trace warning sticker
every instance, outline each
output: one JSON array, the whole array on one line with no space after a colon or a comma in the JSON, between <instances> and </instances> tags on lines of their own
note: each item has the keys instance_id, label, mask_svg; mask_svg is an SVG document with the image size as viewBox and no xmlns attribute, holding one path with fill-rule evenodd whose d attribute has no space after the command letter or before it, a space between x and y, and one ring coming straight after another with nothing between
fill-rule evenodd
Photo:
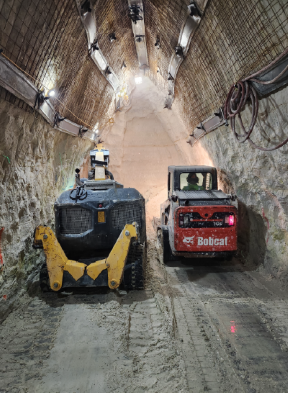
<instances>
[{"instance_id":1,"label":"warning sticker","mask_svg":"<svg viewBox=\"0 0 288 393\"><path fill-rule=\"evenodd\" d=\"M105 212L103 211L98 211L98 222L105 222Z\"/></svg>"}]
</instances>

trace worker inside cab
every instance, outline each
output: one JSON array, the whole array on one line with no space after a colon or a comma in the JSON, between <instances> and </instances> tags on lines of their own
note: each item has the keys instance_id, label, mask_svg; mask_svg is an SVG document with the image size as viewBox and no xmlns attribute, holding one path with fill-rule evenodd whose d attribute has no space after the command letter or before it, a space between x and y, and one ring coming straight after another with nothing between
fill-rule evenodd
<instances>
[{"instance_id":1,"label":"worker inside cab","mask_svg":"<svg viewBox=\"0 0 288 393\"><path fill-rule=\"evenodd\" d=\"M212 181L211 174L209 173L199 173L192 172L188 173L182 173L180 176L180 189L184 191L193 191L208 190L212 188Z\"/></svg>"}]
</instances>

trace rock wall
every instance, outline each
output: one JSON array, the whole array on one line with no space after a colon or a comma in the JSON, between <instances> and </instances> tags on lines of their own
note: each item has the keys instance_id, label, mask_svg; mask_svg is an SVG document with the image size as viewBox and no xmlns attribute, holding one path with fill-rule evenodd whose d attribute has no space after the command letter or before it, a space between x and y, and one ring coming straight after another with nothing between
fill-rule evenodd
<instances>
[{"instance_id":1,"label":"rock wall","mask_svg":"<svg viewBox=\"0 0 288 393\"><path fill-rule=\"evenodd\" d=\"M53 226L54 222L53 204L58 195L64 190L74 186L74 173L75 167L80 166L84 157L94 145L89 141L74 137L54 129L37 113L28 113L21 109L14 106L3 100L0 100L0 228L4 227L2 238L2 252L4 259L4 266L0 266L0 286L1 290L0 305L0 313L5 311L15 298L15 294L20 287L30 285L38 271L35 266L43 262L43 253L32 249L33 231L37 225L42 224Z\"/></svg>"},{"instance_id":2,"label":"rock wall","mask_svg":"<svg viewBox=\"0 0 288 393\"><path fill-rule=\"evenodd\" d=\"M240 230L240 250L246 261L254 264L274 276L283 278L284 285L288 272L288 235L287 230L288 208L288 162L287 157L288 145L271 152L264 152L256 149L247 142L241 145L235 138L230 127L224 126L201 139L201 146L208 151L214 163L219 168L223 187L229 190L234 189L239 198ZM263 147L271 147L275 146L288 137L288 86L280 91L260 101L258 119L252 135L252 140ZM251 108L247 107L242 116L247 126L251 118ZM197 149L196 143L192 151Z\"/></svg>"}]
</instances>

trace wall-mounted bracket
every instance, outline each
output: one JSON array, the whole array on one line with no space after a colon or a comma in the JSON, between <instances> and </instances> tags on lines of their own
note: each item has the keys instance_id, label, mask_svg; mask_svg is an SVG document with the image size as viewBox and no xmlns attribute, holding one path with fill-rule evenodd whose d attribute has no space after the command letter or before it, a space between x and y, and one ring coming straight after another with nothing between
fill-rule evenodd
<instances>
[{"instance_id":1,"label":"wall-mounted bracket","mask_svg":"<svg viewBox=\"0 0 288 393\"><path fill-rule=\"evenodd\" d=\"M168 80L170 81L168 85L169 95L173 103L174 99L174 80L175 80L180 66L188 52L190 45L191 40L197 28L200 23L202 14L196 2L195 1L191 1L187 8L187 17L185 21L182 26L179 37L178 43L172 56L169 64L168 71L169 76ZM206 1L205 7L207 3ZM173 81L173 83L170 82Z\"/></svg>"},{"instance_id":2,"label":"wall-mounted bracket","mask_svg":"<svg viewBox=\"0 0 288 393\"><path fill-rule=\"evenodd\" d=\"M144 8L142 0L128 0L129 17L131 18L132 24L132 28L135 40L135 44L139 63L139 67L146 66L146 68L149 68L148 56L147 51L145 32L144 13Z\"/></svg>"},{"instance_id":3,"label":"wall-mounted bracket","mask_svg":"<svg viewBox=\"0 0 288 393\"><path fill-rule=\"evenodd\" d=\"M49 124L53 127L55 123L55 118L56 112L52 104L49 100L45 100L39 107L35 105L39 92L35 85L16 67L6 59L0 55L0 85L15 96L23 101L42 115ZM67 119L63 119L58 125L57 130L73 135L77 137L79 130L79 125ZM90 130L85 134L85 138L92 140L92 141L96 140L96 134L95 134Z\"/></svg>"},{"instance_id":4,"label":"wall-mounted bracket","mask_svg":"<svg viewBox=\"0 0 288 393\"><path fill-rule=\"evenodd\" d=\"M119 90L120 84L119 79L111 68L105 58L98 44L97 35L96 21L94 8L89 6L92 12L86 12L84 15L81 11L83 4L87 2L87 0L81 2L80 0L76 0L76 2L81 20L85 29L87 36L88 46L88 50L90 54L91 58L97 66L103 75L111 85L115 92L115 93ZM115 34L111 33L108 38L115 40L116 38ZM108 66L111 73L105 72Z\"/></svg>"}]
</instances>

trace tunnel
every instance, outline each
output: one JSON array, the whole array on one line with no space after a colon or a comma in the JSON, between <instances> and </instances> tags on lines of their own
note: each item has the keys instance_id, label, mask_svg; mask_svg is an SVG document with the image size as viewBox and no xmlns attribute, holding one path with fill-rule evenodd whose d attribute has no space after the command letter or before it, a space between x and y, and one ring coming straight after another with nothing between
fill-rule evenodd
<instances>
[{"instance_id":1,"label":"tunnel","mask_svg":"<svg viewBox=\"0 0 288 393\"><path fill-rule=\"evenodd\" d=\"M65 0L0 0L0 393L111 393L187 393L218 392L273 393L288 392L288 231L288 158L288 4L286 0ZM92 195L98 195L93 219L78 230L78 222L68 210L84 215L94 204ZM88 242L77 243L77 233L91 232L89 247L93 252L102 245L101 253L87 263ZM141 286L135 278L140 266L131 261L136 255L141 266ZM111 280L113 267L120 278ZM41 285L45 269L48 285ZM72 229L64 240L68 221ZM190 186L190 174L198 186ZM65 288L64 280L74 278Z\"/></svg>"}]
</instances>

